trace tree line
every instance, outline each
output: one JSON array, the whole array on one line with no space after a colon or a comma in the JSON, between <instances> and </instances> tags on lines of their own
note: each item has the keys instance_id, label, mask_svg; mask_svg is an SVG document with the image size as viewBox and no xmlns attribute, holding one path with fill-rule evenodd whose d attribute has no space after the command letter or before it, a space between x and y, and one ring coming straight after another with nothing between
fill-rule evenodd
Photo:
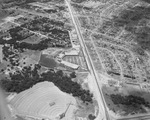
<instances>
[{"instance_id":1,"label":"tree line","mask_svg":"<svg viewBox=\"0 0 150 120\"><path fill-rule=\"evenodd\" d=\"M83 102L87 102L92 103L93 94L91 94L89 90L84 90L81 85L76 82L72 81L70 76L64 74L63 71L59 70L59 71L50 70L46 72L39 74L39 71L41 67L39 64L36 64L33 69L31 66L26 66L21 69L23 70L19 70L12 74L11 72L10 75L10 79L2 79L0 82L0 83L4 89L5 90L8 92L14 92L19 93L25 90L30 88L37 83L47 81L52 82L62 91L72 95L72 96L77 97L83 101Z\"/></svg>"},{"instance_id":2,"label":"tree line","mask_svg":"<svg viewBox=\"0 0 150 120\"><path fill-rule=\"evenodd\" d=\"M135 113L139 113L141 111L146 112L146 111L145 107L150 108L150 103L143 98L139 96L131 95L121 96L123 95L117 94L111 94L110 97L114 104L117 105L122 105L125 107L123 108L128 108L130 110L134 111Z\"/></svg>"}]
</instances>

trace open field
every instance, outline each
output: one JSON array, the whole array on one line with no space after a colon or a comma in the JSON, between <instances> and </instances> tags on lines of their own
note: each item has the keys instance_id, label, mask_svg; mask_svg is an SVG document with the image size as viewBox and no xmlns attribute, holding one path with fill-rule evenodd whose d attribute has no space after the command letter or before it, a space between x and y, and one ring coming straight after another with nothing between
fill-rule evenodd
<instances>
[{"instance_id":1,"label":"open field","mask_svg":"<svg viewBox=\"0 0 150 120\"><path fill-rule=\"evenodd\" d=\"M31 50L27 51L21 54L20 59L19 63L20 61L20 67L28 66L33 65L38 63L40 59L41 53L40 51L29 51Z\"/></svg>"},{"instance_id":2,"label":"open field","mask_svg":"<svg viewBox=\"0 0 150 120\"><path fill-rule=\"evenodd\" d=\"M45 67L52 68L53 70L56 66L57 68L57 63L54 58L51 57L47 55L43 54L42 54L39 61L39 64Z\"/></svg>"},{"instance_id":3,"label":"open field","mask_svg":"<svg viewBox=\"0 0 150 120\"><path fill-rule=\"evenodd\" d=\"M22 92L20 93L14 98L10 101L9 102L9 103L14 109L18 115L25 115L41 118L46 118L53 119L57 117L59 118L59 114L60 116L66 110L67 106L71 103L71 104L66 114L65 118L68 120L72 119L72 114L75 109L76 101L74 98L67 94L62 92L56 87L55 87L53 83L47 82L43 82L37 84L30 89Z\"/></svg>"},{"instance_id":4,"label":"open field","mask_svg":"<svg viewBox=\"0 0 150 120\"><path fill-rule=\"evenodd\" d=\"M24 40L22 41L30 44L37 44L41 41L43 40L41 39L45 39L40 37L42 36L37 35L33 35Z\"/></svg>"}]
</instances>

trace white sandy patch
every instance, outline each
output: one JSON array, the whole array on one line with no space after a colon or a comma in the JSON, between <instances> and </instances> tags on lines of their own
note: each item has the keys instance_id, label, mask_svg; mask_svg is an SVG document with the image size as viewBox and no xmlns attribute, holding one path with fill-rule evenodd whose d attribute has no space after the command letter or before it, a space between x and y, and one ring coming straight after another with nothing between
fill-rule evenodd
<instances>
[{"instance_id":1,"label":"white sandy patch","mask_svg":"<svg viewBox=\"0 0 150 120\"><path fill-rule=\"evenodd\" d=\"M8 22L9 21L15 21L13 20L17 19L21 17L25 17L22 15L18 15L14 17L10 16L6 17L4 20Z\"/></svg>"},{"instance_id":2,"label":"white sandy patch","mask_svg":"<svg viewBox=\"0 0 150 120\"><path fill-rule=\"evenodd\" d=\"M87 78L86 79L87 83L88 81L89 88L91 92L94 92L94 86L93 79L91 75L92 74L88 74Z\"/></svg>"}]
</instances>

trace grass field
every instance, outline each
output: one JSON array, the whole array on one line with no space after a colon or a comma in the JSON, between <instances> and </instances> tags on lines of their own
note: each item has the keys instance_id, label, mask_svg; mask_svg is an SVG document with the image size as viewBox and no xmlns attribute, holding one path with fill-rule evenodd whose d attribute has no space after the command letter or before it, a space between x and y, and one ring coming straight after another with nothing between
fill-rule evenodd
<instances>
[{"instance_id":1,"label":"grass field","mask_svg":"<svg viewBox=\"0 0 150 120\"><path fill-rule=\"evenodd\" d=\"M39 59L40 61L41 52L39 51L25 50L27 51L23 53L22 52L20 56L20 60L19 63L20 61L20 66L29 66L30 64L34 64L33 65L38 63Z\"/></svg>"},{"instance_id":2,"label":"grass field","mask_svg":"<svg viewBox=\"0 0 150 120\"><path fill-rule=\"evenodd\" d=\"M54 59L49 57L48 55L42 54L40 58L39 64L45 67L52 68L53 68L57 67L57 63Z\"/></svg>"},{"instance_id":3,"label":"grass field","mask_svg":"<svg viewBox=\"0 0 150 120\"><path fill-rule=\"evenodd\" d=\"M33 35L29 37L22 41L30 44L38 44L41 40L42 42L42 38L40 36L36 35Z\"/></svg>"}]
</instances>

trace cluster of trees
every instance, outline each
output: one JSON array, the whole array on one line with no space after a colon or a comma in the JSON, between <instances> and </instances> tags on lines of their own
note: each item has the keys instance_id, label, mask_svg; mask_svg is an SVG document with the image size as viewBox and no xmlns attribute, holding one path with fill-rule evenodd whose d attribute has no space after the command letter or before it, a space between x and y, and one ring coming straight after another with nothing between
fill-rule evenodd
<instances>
[{"instance_id":1,"label":"cluster of trees","mask_svg":"<svg viewBox=\"0 0 150 120\"><path fill-rule=\"evenodd\" d=\"M73 71L70 75L71 78L76 78L76 73L74 72Z\"/></svg>"},{"instance_id":2,"label":"cluster of trees","mask_svg":"<svg viewBox=\"0 0 150 120\"><path fill-rule=\"evenodd\" d=\"M1 3L4 9L6 9L17 5L18 6L19 6L30 3L38 1L39 0L2 0L2 3Z\"/></svg>"},{"instance_id":3,"label":"cluster of trees","mask_svg":"<svg viewBox=\"0 0 150 120\"><path fill-rule=\"evenodd\" d=\"M57 6L59 5L55 6L60 10L58 11L62 11L66 10L66 6Z\"/></svg>"},{"instance_id":4,"label":"cluster of trees","mask_svg":"<svg viewBox=\"0 0 150 120\"><path fill-rule=\"evenodd\" d=\"M57 13L57 10L53 9L47 9L49 10L45 9L44 11L51 14L52 13Z\"/></svg>"},{"instance_id":5,"label":"cluster of trees","mask_svg":"<svg viewBox=\"0 0 150 120\"><path fill-rule=\"evenodd\" d=\"M35 19L27 23L22 25L22 27L25 27L31 30L36 31L41 31L47 33L54 28L62 28L63 30L64 26L64 23L60 21L50 20L49 18L43 17L38 17L40 18L35 18Z\"/></svg>"},{"instance_id":6,"label":"cluster of trees","mask_svg":"<svg viewBox=\"0 0 150 120\"><path fill-rule=\"evenodd\" d=\"M61 48L67 47L71 47L71 44L68 31L58 30L55 28L54 30L48 31L52 33L48 35L54 38L47 38L43 40L38 43L34 44L27 43L25 42L21 42L25 39L33 35L33 33L28 32L30 31L25 30L21 27L18 26L18 27L13 28L8 31L9 33L12 38L9 40L4 40L2 36L2 38L0 38L0 44L5 45L3 44L8 44L13 45L15 49L16 49L20 48L22 52L24 50L22 49L38 50L43 50L48 48L49 47L63 47Z\"/></svg>"},{"instance_id":7,"label":"cluster of trees","mask_svg":"<svg viewBox=\"0 0 150 120\"><path fill-rule=\"evenodd\" d=\"M83 5L78 4L74 3L71 3L72 6L76 8L81 9L83 8Z\"/></svg>"},{"instance_id":8,"label":"cluster of trees","mask_svg":"<svg viewBox=\"0 0 150 120\"><path fill-rule=\"evenodd\" d=\"M20 42L16 42L14 45L15 50L16 49L19 48L23 49L36 50L42 50L46 49L50 46L52 46L53 48L53 46L48 44L49 41L51 41L51 39L46 39L42 41L40 41L40 42L36 44L32 44L24 42L18 43Z\"/></svg>"},{"instance_id":9,"label":"cluster of trees","mask_svg":"<svg viewBox=\"0 0 150 120\"><path fill-rule=\"evenodd\" d=\"M88 117L89 119L90 120L95 120L96 116L95 116L91 114L90 113Z\"/></svg>"},{"instance_id":10,"label":"cluster of trees","mask_svg":"<svg viewBox=\"0 0 150 120\"><path fill-rule=\"evenodd\" d=\"M58 47L70 47L71 45L69 34L69 32L63 28L65 28L65 27L63 22L59 21L49 20L51 19L43 17L41 18L41 17L34 20L31 21L31 22L23 24L21 27L24 27L33 31L37 31L43 34L48 34L49 37L53 39L54 40L50 40L53 42L49 42L51 46L52 45Z\"/></svg>"},{"instance_id":11,"label":"cluster of trees","mask_svg":"<svg viewBox=\"0 0 150 120\"><path fill-rule=\"evenodd\" d=\"M60 3L64 3L64 0L42 0L42 2L49 2Z\"/></svg>"},{"instance_id":12,"label":"cluster of trees","mask_svg":"<svg viewBox=\"0 0 150 120\"><path fill-rule=\"evenodd\" d=\"M55 28L54 29L49 31L51 32L47 35L51 38L54 38L55 40L55 42L56 46L61 45L68 47L72 46L71 45L69 34L70 33L66 30L62 30Z\"/></svg>"},{"instance_id":13,"label":"cluster of trees","mask_svg":"<svg viewBox=\"0 0 150 120\"><path fill-rule=\"evenodd\" d=\"M36 64L33 69L31 66L27 66L25 67L20 71L16 71L16 73L12 74L10 72L10 79L2 79L0 82L3 88L8 92L16 92L18 93L30 88L37 83L40 82L46 81L53 82L60 90L69 94L71 94L75 97L79 97L83 102L87 102L92 103L93 94L91 94L89 90L84 90L81 86L81 85L76 82L72 81L70 76L66 75L61 71L58 71L50 70L46 72L39 74L39 69L42 67L38 64Z\"/></svg>"},{"instance_id":14,"label":"cluster of trees","mask_svg":"<svg viewBox=\"0 0 150 120\"><path fill-rule=\"evenodd\" d=\"M150 4L150 0L140 0L149 4Z\"/></svg>"},{"instance_id":15,"label":"cluster of trees","mask_svg":"<svg viewBox=\"0 0 150 120\"><path fill-rule=\"evenodd\" d=\"M18 66L19 64L19 55L15 52L12 50L12 45L8 46L6 46L4 45L2 50L3 54L3 59L7 61L9 60L10 64L13 66Z\"/></svg>"},{"instance_id":16,"label":"cluster of trees","mask_svg":"<svg viewBox=\"0 0 150 120\"><path fill-rule=\"evenodd\" d=\"M9 31L8 31L10 35L12 38L13 39L16 41L21 41L33 35L33 33L31 33L27 30L26 30L21 27L17 26L17 27L9 29Z\"/></svg>"},{"instance_id":17,"label":"cluster of trees","mask_svg":"<svg viewBox=\"0 0 150 120\"><path fill-rule=\"evenodd\" d=\"M5 45L3 44L7 44L10 45L14 47L14 49L20 49L23 53L24 49L37 50L43 50L48 48L48 44L50 40L51 41L50 37L49 39L44 39L46 40L40 41L40 42L36 44L32 44L24 42L20 42L31 35L28 36L27 34L26 36L19 34L19 35L14 31L15 34L11 34L10 32L12 39L8 40L4 40L3 38L0 38L0 44ZM51 47L53 45L51 42Z\"/></svg>"},{"instance_id":18,"label":"cluster of trees","mask_svg":"<svg viewBox=\"0 0 150 120\"><path fill-rule=\"evenodd\" d=\"M150 108L150 103L146 101L145 100L144 98L137 96L132 95L124 96L123 96L119 94L112 94L110 95L112 102L113 100L113 103L117 105L120 104L130 107L133 106L131 107L139 108L139 106L144 106Z\"/></svg>"},{"instance_id":19,"label":"cluster of trees","mask_svg":"<svg viewBox=\"0 0 150 120\"><path fill-rule=\"evenodd\" d=\"M24 42L19 42L14 39L12 39L8 41L6 41L2 39L0 39L0 44L5 45L3 44L8 44L13 46L15 50L16 49L20 49L23 53L24 49L35 50L42 50L46 49L50 46L54 47L53 44L48 44L49 41L51 41L50 37L49 39L44 39L46 40L40 41L40 42L36 44L32 44Z\"/></svg>"}]
</instances>

